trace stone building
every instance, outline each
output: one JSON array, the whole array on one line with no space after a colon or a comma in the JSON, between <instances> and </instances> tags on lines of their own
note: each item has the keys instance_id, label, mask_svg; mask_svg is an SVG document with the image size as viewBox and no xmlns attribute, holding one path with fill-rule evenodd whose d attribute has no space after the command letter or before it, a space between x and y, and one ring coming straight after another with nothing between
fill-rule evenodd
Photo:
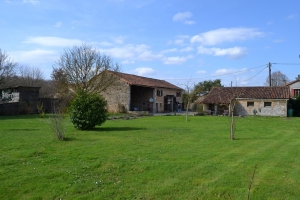
<instances>
[{"instance_id":1,"label":"stone building","mask_svg":"<svg viewBox=\"0 0 300 200\"><path fill-rule=\"evenodd\" d=\"M236 103L233 111L234 115L238 115L245 116L250 115L273 116L287 116L287 106L290 95L289 87L284 86L280 87L214 87L209 93L201 102L204 110L208 110L217 115L222 115L226 111L231 113L230 109L230 104L235 98Z\"/></svg>"},{"instance_id":2,"label":"stone building","mask_svg":"<svg viewBox=\"0 0 300 200\"><path fill-rule=\"evenodd\" d=\"M177 107L182 105L182 91L184 90L166 81L150 78L143 77L135 75L122 73L118 72L113 72L117 80L115 84L103 92L101 93L105 98L108 104L107 108L109 112L113 112L142 111L147 111L156 113L163 112L170 112L175 111L179 108Z\"/></svg>"},{"instance_id":3,"label":"stone building","mask_svg":"<svg viewBox=\"0 0 300 200\"><path fill-rule=\"evenodd\" d=\"M0 106L0 115L8 115L27 114L33 114L38 112L37 110L37 106L39 102L39 91L40 87L32 87L18 86L14 86L16 87L12 87L1 89L0 92L1 97Z\"/></svg>"}]
</instances>

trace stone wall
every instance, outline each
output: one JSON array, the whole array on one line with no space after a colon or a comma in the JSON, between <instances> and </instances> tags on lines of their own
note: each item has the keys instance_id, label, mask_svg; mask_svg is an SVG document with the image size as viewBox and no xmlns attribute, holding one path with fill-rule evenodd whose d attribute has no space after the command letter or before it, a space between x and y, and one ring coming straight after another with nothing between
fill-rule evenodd
<instances>
[{"instance_id":1,"label":"stone wall","mask_svg":"<svg viewBox=\"0 0 300 200\"><path fill-rule=\"evenodd\" d=\"M250 115L271 116L277 116L286 117L287 115L287 100L285 99L275 99L277 100L271 99L263 99L259 100L251 99L245 99L237 101L234 111L234 115L240 115L245 116ZM266 107L265 102L271 102L271 106L267 106ZM253 106L251 103L248 102L253 102Z\"/></svg>"},{"instance_id":2,"label":"stone wall","mask_svg":"<svg viewBox=\"0 0 300 200\"><path fill-rule=\"evenodd\" d=\"M117 80L114 84L106 90L100 93L106 99L107 103L107 108L108 112L120 112L120 108L124 107L122 108L126 109L123 111L128 111L130 106L130 85L120 80Z\"/></svg>"},{"instance_id":3,"label":"stone wall","mask_svg":"<svg viewBox=\"0 0 300 200\"><path fill-rule=\"evenodd\" d=\"M153 93L153 97L154 101L153 104L153 108L154 112L158 111L159 112L164 112L165 108L164 101L164 97L168 95L174 95L172 96L176 97L176 102L180 102L178 103L182 104L182 91L180 90L164 88L156 88ZM157 90L161 90L163 91L163 95L161 96L157 96ZM181 93L180 97L178 97L177 98L176 93L179 92Z\"/></svg>"}]
</instances>

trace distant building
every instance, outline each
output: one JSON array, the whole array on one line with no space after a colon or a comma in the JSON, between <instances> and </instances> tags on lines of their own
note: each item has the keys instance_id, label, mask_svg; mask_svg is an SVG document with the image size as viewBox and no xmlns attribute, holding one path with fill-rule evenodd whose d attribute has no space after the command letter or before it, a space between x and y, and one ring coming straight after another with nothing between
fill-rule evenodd
<instances>
[{"instance_id":1,"label":"distant building","mask_svg":"<svg viewBox=\"0 0 300 200\"><path fill-rule=\"evenodd\" d=\"M212 113L216 115L224 114L224 112L233 112L229 110L231 101L236 98L236 105L233 111L234 115L238 115L245 116L250 115L273 116L287 116L287 103L290 97L289 91L289 87L283 86L276 86L272 87L214 87L209 93L201 102L203 105L203 109Z\"/></svg>"},{"instance_id":2,"label":"distant building","mask_svg":"<svg viewBox=\"0 0 300 200\"><path fill-rule=\"evenodd\" d=\"M108 89L101 93L105 98L108 104L108 112L133 111L148 111L156 113L163 112L168 112L177 111L178 106L182 107L182 95L183 89L172 84L164 80L143 77L130 74L123 73L117 72L112 72L117 78L117 83L110 87Z\"/></svg>"},{"instance_id":3,"label":"distant building","mask_svg":"<svg viewBox=\"0 0 300 200\"><path fill-rule=\"evenodd\" d=\"M33 114L38 112L37 107L37 106L39 102L39 91L40 87L39 87L14 86L16 87L12 87L1 89L0 92L0 115L9 115L28 114Z\"/></svg>"},{"instance_id":4,"label":"distant building","mask_svg":"<svg viewBox=\"0 0 300 200\"><path fill-rule=\"evenodd\" d=\"M298 79L296 80L288 83L285 85L289 86L290 90L290 94L292 98L294 98L300 95L300 80Z\"/></svg>"}]
</instances>

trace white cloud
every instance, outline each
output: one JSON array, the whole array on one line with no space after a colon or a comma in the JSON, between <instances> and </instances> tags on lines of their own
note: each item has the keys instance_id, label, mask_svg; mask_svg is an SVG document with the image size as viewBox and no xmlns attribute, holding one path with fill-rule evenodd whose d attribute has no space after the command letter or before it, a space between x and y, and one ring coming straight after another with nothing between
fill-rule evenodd
<instances>
[{"instance_id":1,"label":"white cloud","mask_svg":"<svg viewBox=\"0 0 300 200\"><path fill-rule=\"evenodd\" d=\"M235 74L241 74L246 72L247 70L247 68L244 68L240 69L219 69L215 71L212 75L218 75L216 76L220 75L233 74L237 75Z\"/></svg>"},{"instance_id":2,"label":"white cloud","mask_svg":"<svg viewBox=\"0 0 300 200\"><path fill-rule=\"evenodd\" d=\"M173 21L176 22L182 22L189 25L195 24L195 22L191 20L186 20L192 17L193 16L191 12L180 12L176 14L173 17Z\"/></svg>"},{"instance_id":3,"label":"white cloud","mask_svg":"<svg viewBox=\"0 0 300 200\"><path fill-rule=\"evenodd\" d=\"M135 62L136 61L129 60L125 60L120 63L126 65L129 64L134 64Z\"/></svg>"},{"instance_id":4,"label":"white cloud","mask_svg":"<svg viewBox=\"0 0 300 200\"><path fill-rule=\"evenodd\" d=\"M58 22L55 24L55 28L56 27L58 28L62 26L62 22Z\"/></svg>"},{"instance_id":5,"label":"white cloud","mask_svg":"<svg viewBox=\"0 0 300 200\"><path fill-rule=\"evenodd\" d=\"M37 0L23 0L23 3L29 3L35 5L39 4L40 2Z\"/></svg>"},{"instance_id":6,"label":"white cloud","mask_svg":"<svg viewBox=\"0 0 300 200\"><path fill-rule=\"evenodd\" d=\"M195 21L187 20L183 22L186 24L191 25L192 25L196 23Z\"/></svg>"},{"instance_id":7,"label":"white cloud","mask_svg":"<svg viewBox=\"0 0 300 200\"><path fill-rule=\"evenodd\" d=\"M79 45L85 42L82 41L77 39L71 39L55 37L48 37L38 36L36 37L30 37L24 41L24 43L35 44L47 46L53 46L64 47L68 46Z\"/></svg>"},{"instance_id":8,"label":"white cloud","mask_svg":"<svg viewBox=\"0 0 300 200\"><path fill-rule=\"evenodd\" d=\"M182 13L180 12L176 14L173 16L173 21L183 21L187 19L192 17L192 13L190 12L184 12Z\"/></svg>"},{"instance_id":9,"label":"white cloud","mask_svg":"<svg viewBox=\"0 0 300 200\"><path fill-rule=\"evenodd\" d=\"M275 39L277 40L273 40L273 43L281 43L285 40L279 39Z\"/></svg>"},{"instance_id":10,"label":"white cloud","mask_svg":"<svg viewBox=\"0 0 300 200\"><path fill-rule=\"evenodd\" d=\"M287 17L289 19L296 19L297 17L297 15L296 14L292 14Z\"/></svg>"},{"instance_id":11,"label":"white cloud","mask_svg":"<svg viewBox=\"0 0 300 200\"><path fill-rule=\"evenodd\" d=\"M124 41L126 37L124 36L120 36L116 37L112 37L112 40L115 42L113 43L120 44L124 44Z\"/></svg>"},{"instance_id":12,"label":"white cloud","mask_svg":"<svg viewBox=\"0 0 300 200\"><path fill-rule=\"evenodd\" d=\"M203 45L215 45L220 44L226 42L242 41L250 39L257 37L261 37L265 34L252 28L220 28L222 29L218 29L202 33L198 35L193 36L190 41L192 43L200 43Z\"/></svg>"},{"instance_id":13,"label":"white cloud","mask_svg":"<svg viewBox=\"0 0 300 200\"><path fill-rule=\"evenodd\" d=\"M202 46L199 46L198 49L197 53L200 54L212 55L217 56L226 56L230 58L231 59L237 59L242 57L246 55L247 55L247 53L246 48L241 47L225 48L206 48Z\"/></svg>"},{"instance_id":14,"label":"white cloud","mask_svg":"<svg viewBox=\"0 0 300 200\"><path fill-rule=\"evenodd\" d=\"M149 46L145 45L134 45L130 44L128 45L127 45L119 47L115 47L108 49L100 49L101 52L107 54L111 55L112 57L124 59L129 60L142 60L144 61L157 60L163 57L162 56L161 54L153 54Z\"/></svg>"},{"instance_id":15,"label":"white cloud","mask_svg":"<svg viewBox=\"0 0 300 200\"><path fill-rule=\"evenodd\" d=\"M176 52L177 50L177 48L171 48L173 49L168 49L161 52L163 54L167 53Z\"/></svg>"},{"instance_id":16,"label":"white cloud","mask_svg":"<svg viewBox=\"0 0 300 200\"><path fill-rule=\"evenodd\" d=\"M187 47L183 48L179 51L184 52L190 52L194 50L194 48L190 47Z\"/></svg>"},{"instance_id":17,"label":"white cloud","mask_svg":"<svg viewBox=\"0 0 300 200\"><path fill-rule=\"evenodd\" d=\"M59 58L59 54L58 56L57 52L51 50L35 49L37 50L25 51L19 51L13 52L11 53L12 57L20 63L24 63L30 65L39 65L47 63L48 64L51 66L53 65L55 61Z\"/></svg>"},{"instance_id":18,"label":"white cloud","mask_svg":"<svg viewBox=\"0 0 300 200\"><path fill-rule=\"evenodd\" d=\"M148 75L152 75L156 74L156 71L151 68L137 68L133 71L138 75L143 76Z\"/></svg>"},{"instance_id":19,"label":"white cloud","mask_svg":"<svg viewBox=\"0 0 300 200\"><path fill-rule=\"evenodd\" d=\"M177 64L181 64L185 62L189 59L193 57L191 56L184 57L180 57L176 56L178 57L167 57L163 59L163 63L169 65Z\"/></svg>"},{"instance_id":20,"label":"white cloud","mask_svg":"<svg viewBox=\"0 0 300 200\"><path fill-rule=\"evenodd\" d=\"M205 74L207 72L204 70L200 70L195 73L199 74Z\"/></svg>"}]
</instances>

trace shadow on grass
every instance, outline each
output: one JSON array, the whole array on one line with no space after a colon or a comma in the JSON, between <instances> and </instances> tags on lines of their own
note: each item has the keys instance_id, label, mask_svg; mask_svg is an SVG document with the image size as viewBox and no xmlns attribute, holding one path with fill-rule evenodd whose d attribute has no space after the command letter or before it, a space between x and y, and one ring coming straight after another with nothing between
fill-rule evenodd
<instances>
[{"instance_id":1,"label":"shadow on grass","mask_svg":"<svg viewBox=\"0 0 300 200\"><path fill-rule=\"evenodd\" d=\"M30 131L30 132L34 131L38 131L41 129L37 129L31 128L32 129L27 128L25 129L6 129L9 131Z\"/></svg>"},{"instance_id":2,"label":"shadow on grass","mask_svg":"<svg viewBox=\"0 0 300 200\"><path fill-rule=\"evenodd\" d=\"M105 131L109 132L116 131L131 131L140 130L144 130L147 128L142 128L126 127L96 127L92 130L95 131Z\"/></svg>"},{"instance_id":3,"label":"shadow on grass","mask_svg":"<svg viewBox=\"0 0 300 200\"><path fill-rule=\"evenodd\" d=\"M38 118L42 119L44 118L41 118L39 114L25 114L27 115L23 114L25 115L21 115L7 116L0 116L0 120L6 120L21 119L34 119Z\"/></svg>"},{"instance_id":4,"label":"shadow on grass","mask_svg":"<svg viewBox=\"0 0 300 200\"><path fill-rule=\"evenodd\" d=\"M78 140L74 137L65 137L64 140L61 141L65 142L69 141L73 141Z\"/></svg>"}]
</instances>

